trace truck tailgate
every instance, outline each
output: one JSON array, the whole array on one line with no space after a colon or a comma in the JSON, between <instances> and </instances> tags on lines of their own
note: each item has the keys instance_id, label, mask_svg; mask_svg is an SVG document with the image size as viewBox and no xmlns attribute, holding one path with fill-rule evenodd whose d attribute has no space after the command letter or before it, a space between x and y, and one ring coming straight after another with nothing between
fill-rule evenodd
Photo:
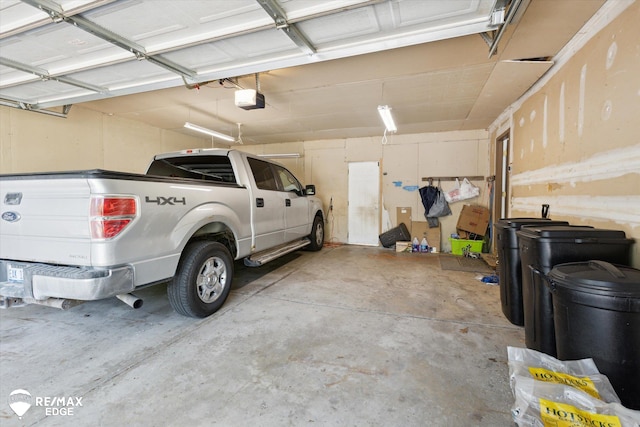
<instances>
[{"instance_id":1,"label":"truck tailgate","mask_svg":"<svg viewBox=\"0 0 640 427\"><path fill-rule=\"evenodd\" d=\"M44 262L56 264L90 265L90 231L89 218L90 190L86 178L58 179L54 178L48 179L40 174L37 179L3 179L0 183L0 204L3 216L0 222L0 258L7 259Z\"/></svg>"}]
</instances>

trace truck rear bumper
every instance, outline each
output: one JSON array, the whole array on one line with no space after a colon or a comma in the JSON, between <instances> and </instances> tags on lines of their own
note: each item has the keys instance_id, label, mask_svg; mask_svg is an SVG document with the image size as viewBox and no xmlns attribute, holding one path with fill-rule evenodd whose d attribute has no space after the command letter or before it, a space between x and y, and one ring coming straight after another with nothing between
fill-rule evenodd
<instances>
[{"instance_id":1,"label":"truck rear bumper","mask_svg":"<svg viewBox=\"0 0 640 427\"><path fill-rule=\"evenodd\" d=\"M42 300L49 298L59 298L77 300L96 300L130 292L134 289L134 274L133 267L127 266L99 269L84 267L59 266L37 263L32 263L4 260L0 260L0 297Z\"/></svg>"}]
</instances>

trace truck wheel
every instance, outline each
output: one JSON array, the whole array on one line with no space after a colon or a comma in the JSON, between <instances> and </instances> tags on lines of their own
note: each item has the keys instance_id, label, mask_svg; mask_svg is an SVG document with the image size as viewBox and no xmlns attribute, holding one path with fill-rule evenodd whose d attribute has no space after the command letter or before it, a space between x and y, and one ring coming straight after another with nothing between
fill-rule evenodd
<instances>
[{"instance_id":1,"label":"truck wheel","mask_svg":"<svg viewBox=\"0 0 640 427\"><path fill-rule=\"evenodd\" d=\"M311 251L319 251L323 247L324 239L324 223L320 215L316 215L314 219L312 230L311 234L308 237L312 244L306 246L307 249Z\"/></svg>"},{"instance_id":2,"label":"truck wheel","mask_svg":"<svg viewBox=\"0 0 640 427\"><path fill-rule=\"evenodd\" d=\"M224 303L230 291L233 275L233 259L227 248L223 244L216 242L199 241L188 245L184 251L175 276L168 286L167 291L169 301L175 311L186 316L201 318L207 317L217 311Z\"/></svg>"}]
</instances>

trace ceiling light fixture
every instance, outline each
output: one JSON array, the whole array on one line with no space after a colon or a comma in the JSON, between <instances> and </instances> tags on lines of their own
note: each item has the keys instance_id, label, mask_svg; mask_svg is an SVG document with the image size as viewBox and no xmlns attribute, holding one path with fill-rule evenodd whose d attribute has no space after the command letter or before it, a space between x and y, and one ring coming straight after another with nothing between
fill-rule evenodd
<instances>
[{"instance_id":1,"label":"ceiling light fixture","mask_svg":"<svg viewBox=\"0 0 640 427\"><path fill-rule=\"evenodd\" d=\"M189 122L185 122L184 127L188 129L215 137L229 142L234 142L235 138L231 136L217 132L213 130L193 124Z\"/></svg>"},{"instance_id":2,"label":"ceiling light fixture","mask_svg":"<svg viewBox=\"0 0 640 427\"><path fill-rule=\"evenodd\" d=\"M378 105L378 111L383 121L386 128L386 131L394 133L398 130L391 114L391 108L387 105Z\"/></svg>"},{"instance_id":3,"label":"ceiling light fixture","mask_svg":"<svg viewBox=\"0 0 640 427\"><path fill-rule=\"evenodd\" d=\"M287 158L301 158L300 153L284 153L280 154L259 154L258 156L262 158L272 159Z\"/></svg>"}]
</instances>

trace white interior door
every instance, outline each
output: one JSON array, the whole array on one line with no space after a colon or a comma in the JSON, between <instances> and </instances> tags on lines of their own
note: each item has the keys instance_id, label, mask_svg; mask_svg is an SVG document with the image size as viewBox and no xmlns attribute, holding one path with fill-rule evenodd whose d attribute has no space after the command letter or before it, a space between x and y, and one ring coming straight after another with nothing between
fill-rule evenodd
<instances>
[{"instance_id":1,"label":"white interior door","mask_svg":"<svg viewBox=\"0 0 640 427\"><path fill-rule=\"evenodd\" d=\"M348 244L371 245L378 245L379 237L379 216L380 203L379 199L380 185L380 171L378 162L354 162L349 164L349 176L348 186L349 190L348 201Z\"/></svg>"}]
</instances>

